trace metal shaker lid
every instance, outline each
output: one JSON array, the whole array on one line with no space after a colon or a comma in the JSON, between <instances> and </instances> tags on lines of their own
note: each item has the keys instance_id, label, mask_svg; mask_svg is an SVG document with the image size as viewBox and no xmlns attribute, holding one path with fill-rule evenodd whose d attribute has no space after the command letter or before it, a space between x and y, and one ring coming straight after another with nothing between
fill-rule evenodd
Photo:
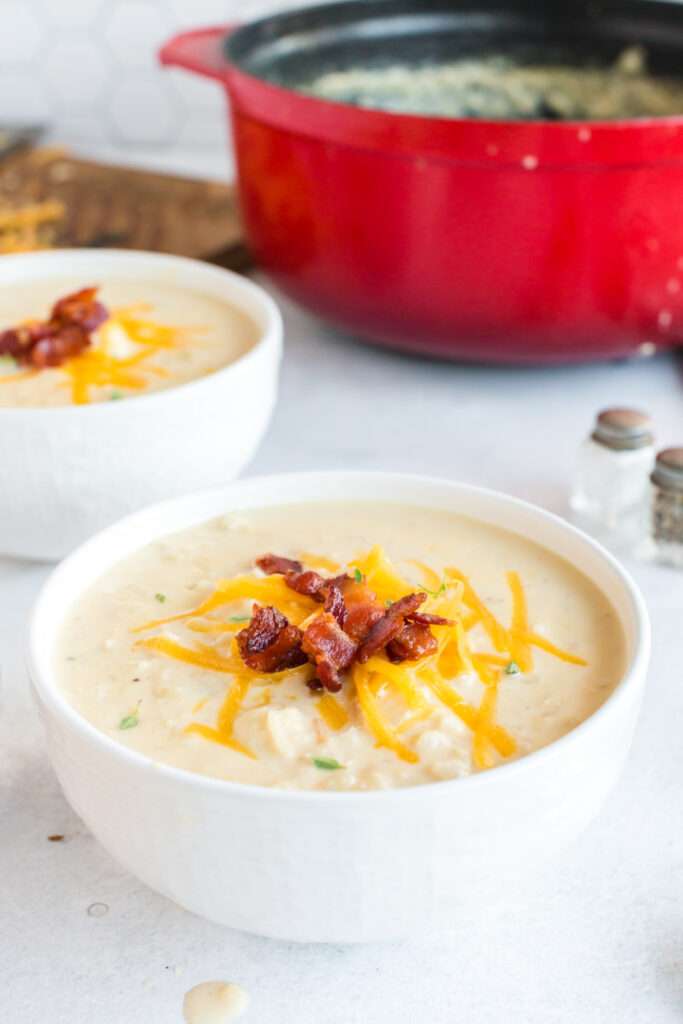
<instances>
[{"instance_id":1,"label":"metal shaker lid","mask_svg":"<svg viewBox=\"0 0 683 1024\"><path fill-rule=\"evenodd\" d=\"M683 491L683 446L664 450L658 453L651 479L655 485L667 490Z\"/></svg>"},{"instance_id":2,"label":"metal shaker lid","mask_svg":"<svg viewBox=\"0 0 683 1024\"><path fill-rule=\"evenodd\" d=\"M598 415L591 439L613 450L633 450L654 444L653 426L651 417L642 411L625 408L610 408L603 411Z\"/></svg>"}]
</instances>

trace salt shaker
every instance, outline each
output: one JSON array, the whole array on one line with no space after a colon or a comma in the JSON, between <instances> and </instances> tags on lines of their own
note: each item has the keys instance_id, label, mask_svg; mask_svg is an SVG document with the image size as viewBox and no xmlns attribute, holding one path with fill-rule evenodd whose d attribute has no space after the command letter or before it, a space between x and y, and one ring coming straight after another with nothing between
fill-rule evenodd
<instances>
[{"instance_id":1,"label":"salt shaker","mask_svg":"<svg viewBox=\"0 0 683 1024\"><path fill-rule=\"evenodd\" d=\"M650 543L653 550L653 556L657 561L683 569L683 447L666 449L657 455L655 466L651 476L651 499L649 512L650 526Z\"/></svg>"},{"instance_id":2,"label":"salt shaker","mask_svg":"<svg viewBox=\"0 0 683 1024\"><path fill-rule=\"evenodd\" d=\"M648 480L654 460L654 440L651 417L644 413L633 409L609 408L598 415L592 434L581 445L575 483L570 502L582 524L618 546L635 546L641 538L643 527L643 510L647 502Z\"/></svg>"}]
</instances>

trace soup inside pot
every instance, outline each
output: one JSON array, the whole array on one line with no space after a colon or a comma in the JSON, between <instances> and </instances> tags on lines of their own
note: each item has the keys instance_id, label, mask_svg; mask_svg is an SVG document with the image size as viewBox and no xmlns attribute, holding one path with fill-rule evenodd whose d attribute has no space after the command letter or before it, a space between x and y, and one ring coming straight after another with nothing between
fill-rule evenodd
<instances>
[{"instance_id":1,"label":"soup inside pot","mask_svg":"<svg viewBox=\"0 0 683 1024\"><path fill-rule=\"evenodd\" d=\"M612 66L526 63L499 53L439 63L408 64L394 63L373 67L349 67L323 73L300 86L304 91L321 98L371 109L436 117L500 120L581 120L598 121L683 114L683 81L673 77L655 77L647 72L647 53L640 46L623 50Z\"/></svg>"}]
</instances>

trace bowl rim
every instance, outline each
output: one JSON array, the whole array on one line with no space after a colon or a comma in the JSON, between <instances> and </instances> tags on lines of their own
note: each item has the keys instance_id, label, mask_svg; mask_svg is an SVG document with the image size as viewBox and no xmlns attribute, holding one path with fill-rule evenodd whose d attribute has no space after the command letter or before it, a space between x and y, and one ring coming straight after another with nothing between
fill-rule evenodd
<instances>
[{"instance_id":1,"label":"bowl rim","mask_svg":"<svg viewBox=\"0 0 683 1024\"><path fill-rule=\"evenodd\" d=\"M269 352L279 360L282 353L282 338L284 330L282 315L275 301L265 289L257 283L231 270L193 258L144 250L101 248L94 250L80 247L71 249L54 249L12 254L3 257L2 268L11 268L11 264L57 264L64 259L95 263L100 256L123 265L135 263L191 269L207 277L227 279L260 307L265 321L263 325L258 324L252 314L242 309L236 301L236 307L253 321L259 332L257 340L242 354L219 369L177 385L143 394L127 396L122 402L94 402L83 405L70 404L50 406L0 406L0 420L76 416L80 418L108 415L120 415L119 408L130 409L130 402L135 403L134 409L170 401L179 393L186 394L192 389L196 390L235 374L259 359L264 352ZM0 290L6 285L0 277ZM59 266L55 266L55 276L59 275ZM30 271L25 279L30 283L31 277Z\"/></svg>"},{"instance_id":2,"label":"bowl rim","mask_svg":"<svg viewBox=\"0 0 683 1024\"><path fill-rule=\"evenodd\" d=\"M598 542L560 516L530 502L495 490L435 476L366 470L342 470L258 475L235 481L229 485L154 504L121 519L81 544L50 573L31 609L27 634L26 659L32 688L37 702L92 745L100 747L101 753L155 778L164 777L179 785L233 798L271 800L278 803L333 802L346 806L375 801L400 801L425 799L431 794L454 797L459 788L485 787L533 772L572 746L580 744L583 737L614 712L636 690L644 685L650 657L651 627L646 604L639 587L615 557ZM388 485L438 486L451 491L454 496L464 493L518 509L526 515L559 527L597 555L613 573L629 602L634 622L632 656L621 678L602 705L570 731L548 745L488 771L476 772L464 777L383 789L337 791L278 788L221 779L159 762L149 756L122 745L98 729L79 713L60 691L53 665L48 663L44 675L40 655L41 644L40 627L45 605L53 602L53 594L58 593L62 576L70 572L72 564L106 545L111 537L144 524L145 519L184 503L189 507L224 496L227 504L231 494L243 484L279 485L303 480L323 483L345 479L376 481ZM192 524L156 534L156 540L175 533ZM618 617L624 630L623 616ZM140 547L152 542L149 538Z\"/></svg>"}]
</instances>

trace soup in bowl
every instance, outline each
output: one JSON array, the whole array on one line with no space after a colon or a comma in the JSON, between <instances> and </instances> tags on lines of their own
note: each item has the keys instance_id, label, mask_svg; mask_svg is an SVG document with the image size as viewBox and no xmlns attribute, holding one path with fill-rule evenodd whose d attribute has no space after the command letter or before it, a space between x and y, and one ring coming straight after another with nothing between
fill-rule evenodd
<instances>
[{"instance_id":1,"label":"soup in bowl","mask_svg":"<svg viewBox=\"0 0 683 1024\"><path fill-rule=\"evenodd\" d=\"M0 408L69 406L114 401L168 389L201 379L236 362L259 341L258 323L236 306L194 288L182 288L156 280L121 278L111 275L101 284L85 285L75 276L26 283L2 295L1 315L10 325L0 329Z\"/></svg>"},{"instance_id":2,"label":"soup in bowl","mask_svg":"<svg viewBox=\"0 0 683 1024\"><path fill-rule=\"evenodd\" d=\"M144 252L68 250L5 256L0 267L0 454L6 499L0 511L0 553L31 558L58 558L108 522L155 500L226 482L242 470L263 436L274 406L281 349L282 327L279 311L264 291L233 273L192 260Z\"/></svg>"},{"instance_id":3,"label":"soup in bowl","mask_svg":"<svg viewBox=\"0 0 683 1024\"><path fill-rule=\"evenodd\" d=\"M227 490L158 506L120 523L70 557L46 586L32 621L32 674L48 726L52 759L70 801L106 847L136 874L183 905L227 924L289 939L348 941L402 934L446 918L495 879L499 886L531 870L590 821L619 773L634 726L648 655L647 617L636 589L609 555L563 521L508 497L441 481L377 474L312 474L240 482Z\"/></svg>"}]
</instances>

